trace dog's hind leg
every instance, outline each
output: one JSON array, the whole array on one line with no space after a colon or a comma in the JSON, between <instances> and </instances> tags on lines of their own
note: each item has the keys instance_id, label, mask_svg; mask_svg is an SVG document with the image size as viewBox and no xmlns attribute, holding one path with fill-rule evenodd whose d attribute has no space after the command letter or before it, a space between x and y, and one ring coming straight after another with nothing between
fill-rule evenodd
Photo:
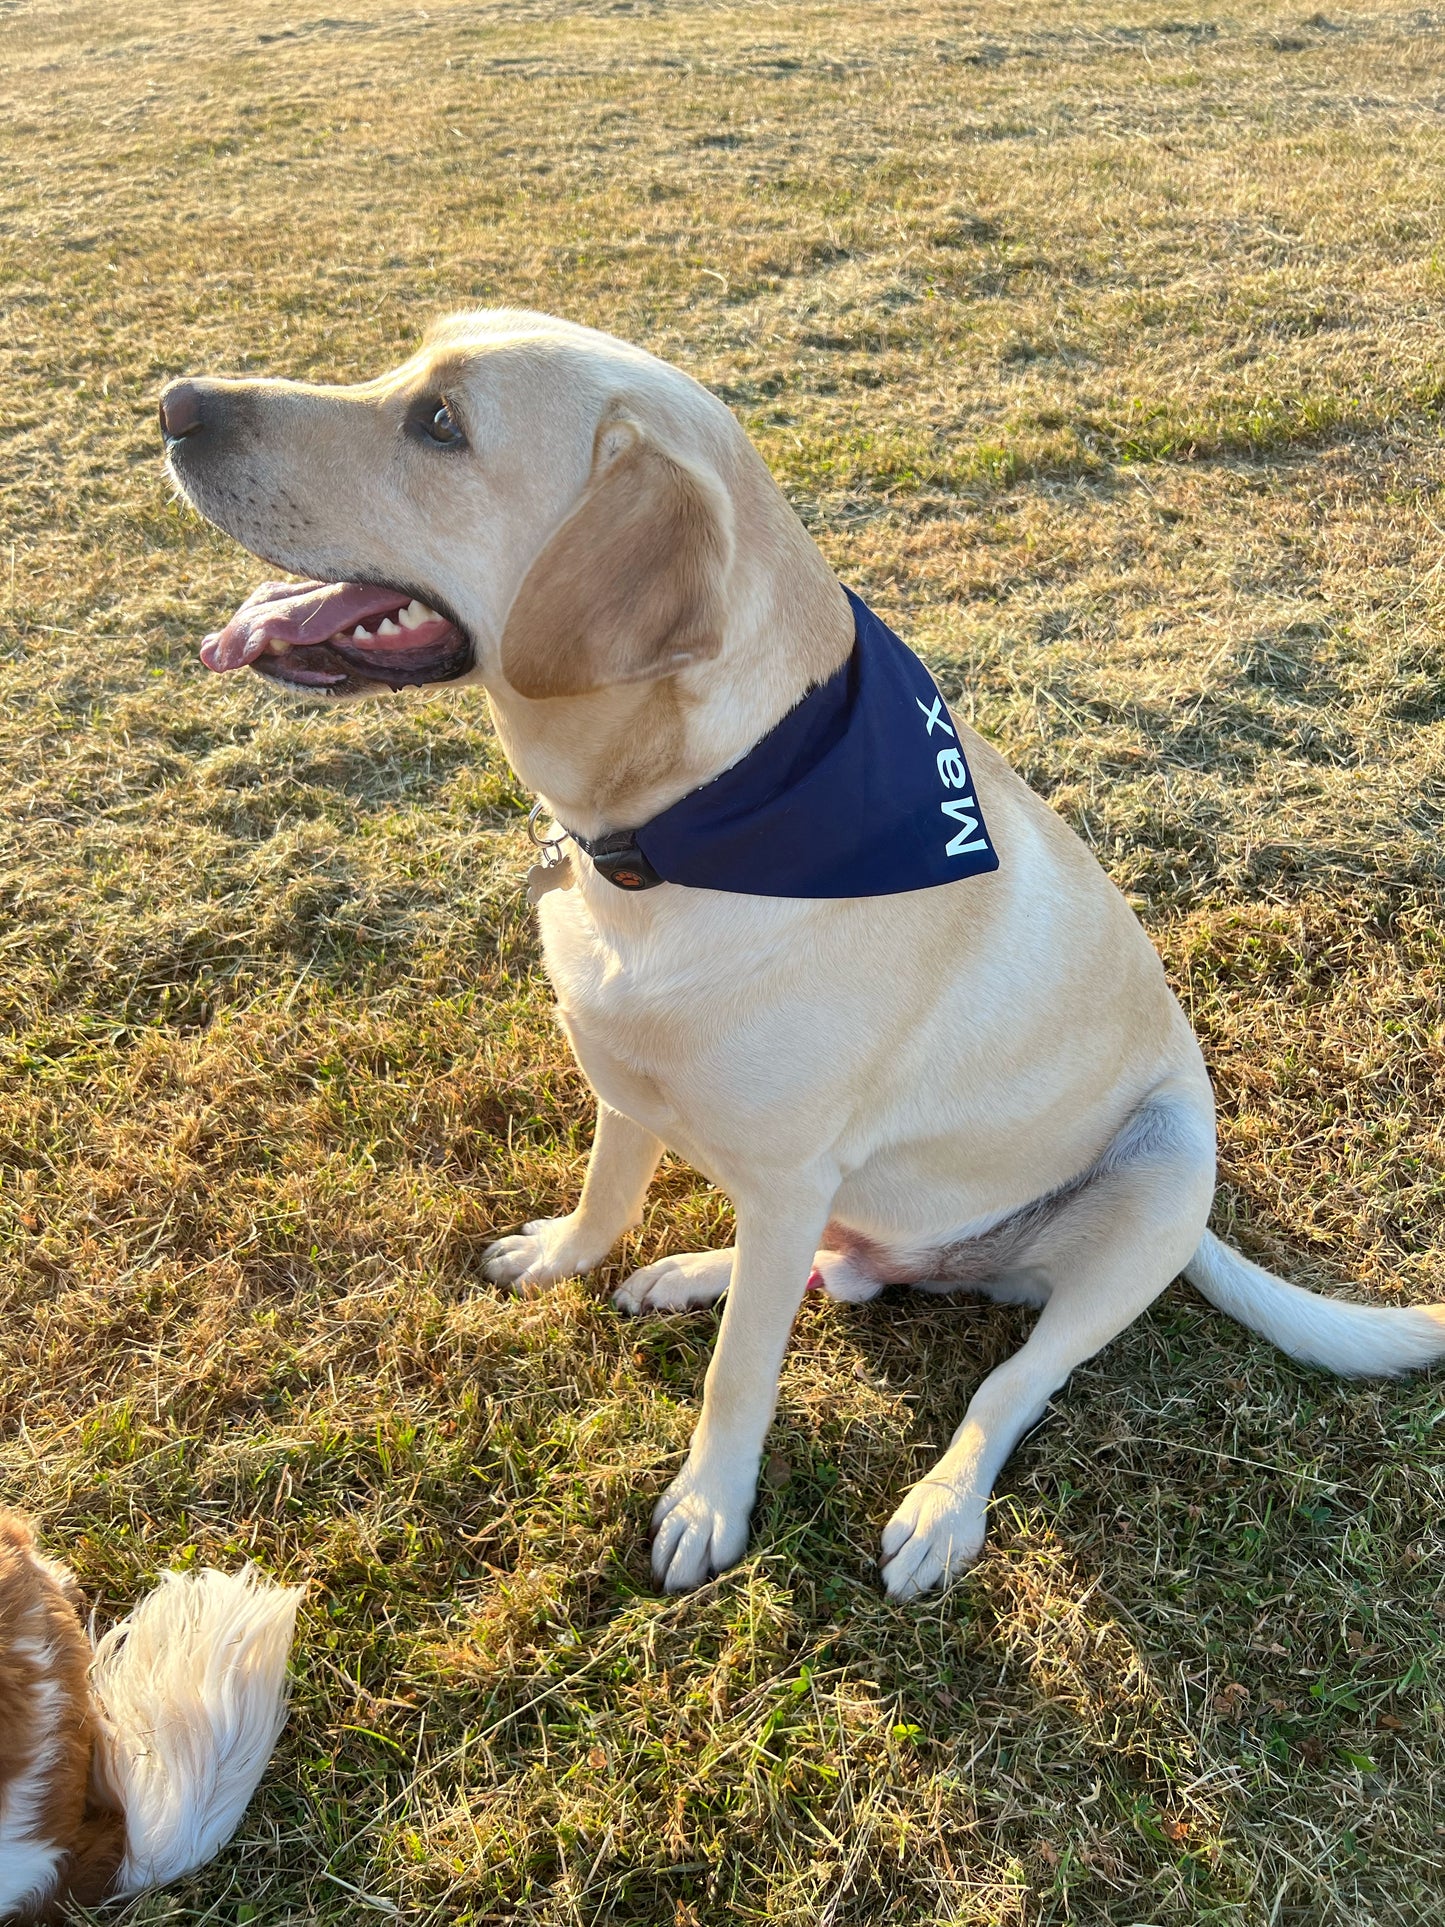
<instances>
[{"instance_id":1,"label":"dog's hind leg","mask_svg":"<svg viewBox=\"0 0 1445 1927\"><path fill-rule=\"evenodd\" d=\"M636 1271L613 1295L614 1306L625 1314L694 1310L714 1303L729 1288L735 1257L734 1246L708 1251L670 1255Z\"/></svg>"},{"instance_id":2,"label":"dog's hind leg","mask_svg":"<svg viewBox=\"0 0 1445 1927\"><path fill-rule=\"evenodd\" d=\"M520 1232L495 1241L483 1253L483 1274L491 1281L524 1293L597 1267L621 1235L639 1221L645 1197L663 1150L660 1140L635 1120L599 1101L597 1125L581 1198L571 1214L527 1223Z\"/></svg>"},{"instance_id":3,"label":"dog's hind leg","mask_svg":"<svg viewBox=\"0 0 1445 1927\"><path fill-rule=\"evenodd\" d=\"M690 1310L714 1303L729 1287L736 1250L731 1248L667 1256L631 1275L613 1296L613 1304L625 1314ZM822 1248L815 1253L807 1288L846 1303L865 1303L883 1290L884 1284L844 1252Z\"/></svg>"},{"instance_id":4,"label":"dog's hind leg","mask_svg":"<svg viewBox=\"0 0 1445 1927\"><path fill-rule=\"evenodd\" d=\"M1133 1321L1180 1272L1198 1247L1214 1189L1214 1138L1208 1101L1189 1086L1159 1091L1131 1117L1087 1181L1071 1191L1019 1256L1019 1263L1049 1284L1049 1298L1025 1346L983 1380L942 1460L908 1493L884 1531L882 1572L887 1592L896 1599L916 1596L955 1578L977 1558L985 1539L987 1503L999 1472L1022 1435L1041 1419L1050 1399L1075 1369Z\"/></svg>"}]
</instances>

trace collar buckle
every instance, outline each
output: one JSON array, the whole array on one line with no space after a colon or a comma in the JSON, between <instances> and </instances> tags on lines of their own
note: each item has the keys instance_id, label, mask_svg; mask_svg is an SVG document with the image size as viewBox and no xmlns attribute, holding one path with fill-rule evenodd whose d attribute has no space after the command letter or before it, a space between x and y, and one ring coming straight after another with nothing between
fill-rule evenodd
<instances>
[{"instance_id":1,"label":"collar buckle","mask_svg":"<svg viewBox=\"0 0 1445 1927\"><path fill-rule=\"evenodd\" d=\"M634 892L654 888L665 881L643 853L637 843L633 832L617 831L596 839L574 838L591 858L600 875L619 889Z\"/></svg>"},{"instance_id":2,"label":"collar buckle","mask_svg":"<svg viewBox=\"0 0 1445 1927\"><path fill-rule=\"evenodd\" d=\"M619 889L633 892L654 888L665 881L638 846L634 831L615 831L594 840L578 835L553 819L556 833L544 836L540 824L546 808L540 800L533 804L526 825L529 839L541 853L541 861L531 872L534 887L542 877L541 889L550 888L553 881L562 881L561 870L567 860L561 846L569 840L590 857L599 874Z\"/></svg>"}]
</instances>

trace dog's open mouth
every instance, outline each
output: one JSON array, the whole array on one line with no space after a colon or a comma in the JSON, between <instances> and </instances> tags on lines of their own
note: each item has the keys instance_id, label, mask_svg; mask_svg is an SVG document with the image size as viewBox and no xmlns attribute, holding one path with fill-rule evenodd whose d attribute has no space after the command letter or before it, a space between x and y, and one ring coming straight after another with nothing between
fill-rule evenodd
<instances>
[{"instance_id":1,"label":"dog's open mouth","mask_svg":"<svg viewBox=\"0 0 1445 1927\"><path fill-rule=\"evenodd\" d=\"M337 691L363 683L379 683L394 689L452 679L465 673L472 665L471 642L455 623L407 591L373 583L267 582L256 588L222 629L204 637L200 650L202 663L221 674L249 666L273 680L301 689Z\"/></svg>"}]
</instances>

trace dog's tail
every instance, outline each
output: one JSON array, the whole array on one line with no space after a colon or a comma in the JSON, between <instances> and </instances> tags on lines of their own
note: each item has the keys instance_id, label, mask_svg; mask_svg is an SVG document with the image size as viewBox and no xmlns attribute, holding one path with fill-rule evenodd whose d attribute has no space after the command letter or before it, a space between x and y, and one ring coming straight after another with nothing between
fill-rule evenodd
<instances>
[{"instance_id":1,"label":"dog's tail","mask_svg":"<svg viewBox=\"0 0 1445 1927\"><path fill-rule=\"evenodd\" d=\"M272 1585L249 1567L234 1576L214 1570L166 1574L160 1586L96 1644L91 1676L97 1731L94 1768L97 1794L124 1812L127 1851L111 1892L130 1895L180 1877L210 1860L234 1833L284 1726L288 1695L287 1664L302 1590Z\"/></svg>"},{"instance_id":2,"label":"dog's tail","mask_svg":"<svg viewBox=\"0 0 1445 1927\"><path fill-rule=\"evenodd\" d=\"M1415 1370L1445 1356L1445 1303L1405 1308L1364 1306L1323 1297L1277 1278L1207 1232L1183 1273L1211 1303L1297 1359L1348 1376L1391 1376Z\"/></svg>"}]
</instances>

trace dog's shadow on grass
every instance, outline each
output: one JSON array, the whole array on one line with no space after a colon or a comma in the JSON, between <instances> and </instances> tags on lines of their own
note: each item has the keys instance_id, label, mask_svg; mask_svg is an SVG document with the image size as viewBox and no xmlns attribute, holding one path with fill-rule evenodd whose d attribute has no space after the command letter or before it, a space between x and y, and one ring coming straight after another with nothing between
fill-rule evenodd
<instances>
[{"instance_id":1,"label":"dog's shadow on grass","mask_svg":"<svg viewBox=\"0 0 1445 1927\"><path fill-rule=\"evenodd\" d=\"M902 1605L885 1597L878 1569L880 1533L904 1494L938 1460L982 1381L1026 1342L1037 1312L963 1293L939 1299L895 1287L864 1306L808 1296L793 1330L744 1559L685 1601L657 1598L648 1575L647 1521L698 1411L722 1308L618 1324L615 1345L631 1357L633 1395L668 1402L674 1448L656 1451L614 1498L607 1552L585 1582L587 1641L662 1641L685 1677L709 1678L743 1640L760 1722L774 1716L771 1694L804 1682L846 1726L848 1697L883 1690L897 1744L927 1749L940 1772L966 1738L980 1814L1026 1761L1074 1800L1107 1780L1115 1817L1075 1828L1081 1850L1125 1854L1140 1830L1167 1859L1229 1827L1230 1789L1183 1812L1177 1785L1221 1769L1244 1747L1293 1774L1382 1752L1378 1735L1353 1730L1388 1682L1375 1678L1375 1649L1415 1653L1431 1610L1430 1565L1417 1548L1438 1533L1401 1431L1428 1448L1439 1383L1360 1385L1301 1368L1176 1285L1068 1382L1010 1458L996 1487L982 1559L947 1591ZM1391 1628L1342 1643L1341 1625L1363 1619ZM1404 1732L1412 1714L1403 1699L1388 1714Z\"/></svg>"},{"instance_id":2,"label":"dog's shadow on grass","mask_svg":"<svg viewBox=\"0 0 1445 1927\"><path fill-rule=\"evenodd\" d=\"M866 1306L808 1299L798 1319L777 1414L764 1458L748 1553L739 1568L715 1581L696 1610L715 1638L740 1615L757 1617L759 1589L788 1631L773 1659L780 1691L790 1678L829 1681L821 1696L842 1706L886 1680L892 1736L899 1746L978 1751L981 1731L1004 1762L1021 1747L1055 1758L1051 1772L1075 1780L1103 1748L1102 1732L1132 1716L1143 1760L1149 1741L1143 1710L1169 1698L1156 1664L1121 1615L1094 1529L1071 1541L1060 1516L1098 1502L1076 1475L1089 1428L1108 1431L1109 1376L1089 1392L1087 1413L1056 1441L1022 1442L999 1483L988 1544L977 1567L946 1592L902 1605L886 1598L878 1569L880 1531L903 1495L941 1455L980 1382L1025 1342L1037 1312L964 1294L938 1299L892 1287ZM697 1398L719 1321L717 1308L668 1322L648 1347L658 1392ZM623 1559L630 1609L649 1585L641 1540ZM1000 1761L979 1763L980 1793ZM644 1528L651 1495L639 1494L638 1521ZM1074 1477L1050 1472L1056 1451ZM1160 1788L1149 1793L1153 1809L1166 1800Z\"/></svg>"},{"instance_id":3,"label":"dog's shadow on grass","mask_svg":"<svg viewBox=\"0 0 1445 1927\"><path fill-rule=\"evenodd\" d=\"M841 1304L810 1294L800 1311L785 1364L777 1414L765 1448L753 1537L754 1546L785 1537L807 1563L823 1558L832 1580L845 1572L876 1587L878 1532L902 1495L944 1451L979 1383L1025 1341L1037 1312L964 1294L939 1299L892 1286L866 1305ZM721 1316L722 1301L709 1310L631 1325L635 1364L660 1393L699 1403Z\"/></svg>"}]
</instances>

